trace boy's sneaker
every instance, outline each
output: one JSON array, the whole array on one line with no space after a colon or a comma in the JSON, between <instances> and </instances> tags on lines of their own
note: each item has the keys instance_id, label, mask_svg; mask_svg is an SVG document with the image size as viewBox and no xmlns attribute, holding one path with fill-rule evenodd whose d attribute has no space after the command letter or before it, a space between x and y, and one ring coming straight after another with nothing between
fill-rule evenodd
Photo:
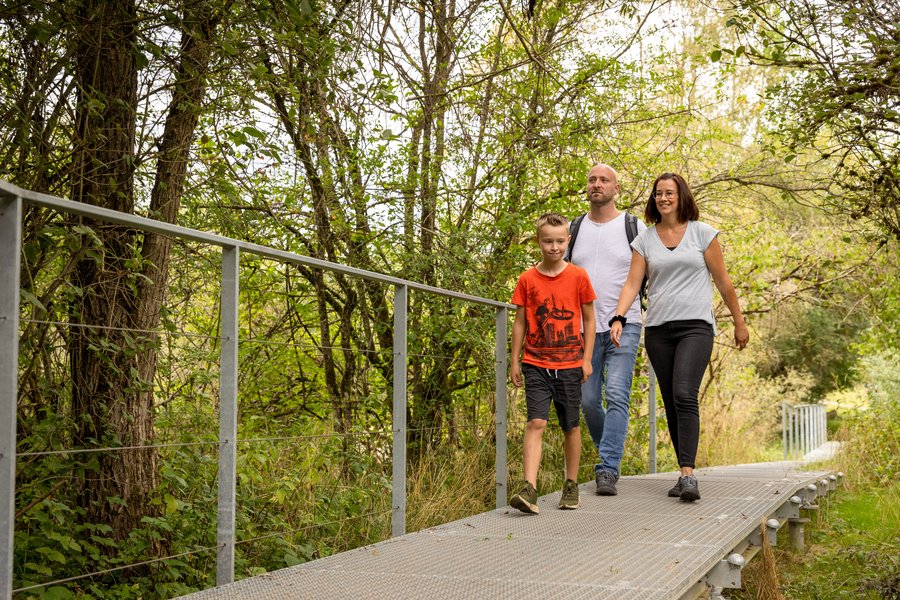
<instances>
[{"instance_id":1,"label":"boy's sneaker","mask_svg":"<svg viewBox=\"0 0 900 600\"><path fill-rule=\"evenodd\" d=\"M558 506L561 509L575 509L579 507L580 503L578 486L575 481L568 479L564 483Z\"/></svg>"},{"instance_id":2,"label":"boy's sneaker","mask_svg":"<svg viewBox=\"0 0 900 600\"><path fill-rule=\"evenodd\" d=\"M700 499L699 486L696 478L692 475L687 475L680 478L681 490L680 497L681 501L688 502L692 502Z\"/></svg>"},{"instance_id":3,"label":"boy's sneaker","mask_svg":"<svg viewBox=\"0 0 900 600\"><path fill-rule=\"evenodd\" d=\"M668 492L667 495L671 497L679 498L681 494L682 485L680 476L677 482Z\"/></svg>"},{"instance_id":4,"label":"boy's sneaker","mask_svg":"<svg viewBox=\"0 0 900 600\"><path fill-rule=\"evenodd\" d=\"M606 496L613 496L617 495L616 481L617 479L616 475L612 472L601 468L596 474L595 480L596 482L596 491L597 495Z\"/></svg>"},{"instance_id":5,"label":"boy's sneaker","mask_svg":"<svg viewBox=\"0 0 900 600\"><path fill-rule=\"evenodd\" d=\"M526 482L524 487L516 494L512 496L509 502L510 506L526 513L533 514L539 514L539 509L537 502L537 492L530 482Z\"/></svg>"}]
</instances>

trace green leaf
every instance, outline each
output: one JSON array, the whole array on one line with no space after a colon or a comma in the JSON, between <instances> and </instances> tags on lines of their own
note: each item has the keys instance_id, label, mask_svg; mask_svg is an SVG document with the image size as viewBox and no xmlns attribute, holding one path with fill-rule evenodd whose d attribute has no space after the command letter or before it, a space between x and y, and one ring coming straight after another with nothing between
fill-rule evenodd
<instances>
[{"instance_id":1,"label":"green leaf","mask_svg":"<svg viewBox=\"0 0 900 600\"><path fill-rule=\"evenodd\" d=\"M28 303L40 310L46 312L47 308L40 301L35 295L28 291L20 288L20 295L23 300Z\"/></svg>"},{"instance_id":2,"label":"green leaf","mask_svg":"<svg viewBox=\"0 0 900 600\"><path fill-rule=\"evenodd\" d=\"M722 53L721 49L717 49L710 53L710 59L714 62L719 62L721 58L722 54Z\"/></svg>"},{"instance_id":3,"label":"green leaf","mask_svg":"<svg viewBox=\"0 0 900 600\"><path fill-rule=\"evenodd\" d=\"M50 548L42 547L37 549L37 552L44 555L50 560L64 564L67 562L66 558L63 554L56 550Z\"/></svg>"},{"instance_id":4,"label":"green leaf","mask_svg":"<svg viewBox=\"0 0 900 600\"><path fill-rule=\"evenodd\" d=\"M40 596L42 600L66 600L70 598L74 598L74 594L66 588L61 586L52 586L43 592Z\"/></svg>"}]
</instances>

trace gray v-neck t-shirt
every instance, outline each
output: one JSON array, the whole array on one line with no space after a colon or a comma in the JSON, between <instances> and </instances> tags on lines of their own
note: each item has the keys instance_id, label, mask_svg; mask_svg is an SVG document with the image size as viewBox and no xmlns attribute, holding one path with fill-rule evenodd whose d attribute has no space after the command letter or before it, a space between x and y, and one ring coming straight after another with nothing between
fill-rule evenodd
<instances>
[{"instance_id":1,"label":"gray v-neck t-shirt","mask_svg":"<svg viewBox=\"0 0 900 600\"><path fill-rule=\"evenodd\" d=\"M682 240L674 249L670 250L661 241L654 225L641 232L631 245L646 260L648 281L648 305L644 320L645 327L661 325L670 321L701 320L711 323L715 332L715 323L712 306L713 294L711 276L704 258L704 253L719 232L707 224L697 221L689 221Z\"/></svg>"}]
</instances>

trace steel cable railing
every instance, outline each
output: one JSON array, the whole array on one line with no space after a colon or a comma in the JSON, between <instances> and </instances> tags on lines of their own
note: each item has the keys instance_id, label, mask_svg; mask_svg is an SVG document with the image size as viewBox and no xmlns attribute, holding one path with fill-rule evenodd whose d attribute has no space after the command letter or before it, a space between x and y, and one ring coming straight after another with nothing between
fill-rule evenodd
<instances>
[{"instance_id":1,"label":"steel cable railing","mask_svg":"<svg viewBox=\"0 0 900 600\"><path fill-rule=\"evenodd\" d=\"M27 191L0 180L0 274L6 285L0 287L0 600L8 598L14 593L97 576L216 550L216 584L220 585L234 580L234 547L254 540L236 540L235 529L238 446L246 443L270 441L274 438L238 438L237 415L239 342L280 344L279 340L239 339L240 263L243 254L381 283L393 287L393 385L391 389L393 422L390 431L370 432L379 436L391 435L391 488L390 513L392 535L402 535L406 529L406 437L420 428L407 429L407 375L410 357L421 356L407 348L407 311L410 290L483 306L494 311L494 389L496 418L489 424L467 424L463 427L493 429L495 434L496 506L506 505L506 404L507 340L509 304L422 284L133 215ZM22 215L26 204L162 235L185 242L196 242L221 249L219 334L186 333L174 334L216 341L219 356L218 401L219 434L216 441L183 442L90 448L38 450L17 454L16 426L20 313L19 280L22 263ZM217 544L93 572L13 589L13 545L15 524L16 458L50 458L65 455L152 449L175 449L187 447L214 447L218 448L217 507ZM119 328L36 319L21 319L21 324L114 329ZM168 336L174 333L167 330L127 331L141 335ZM367 435L368 431L320 435L324 437ZM264 535L273 538L285 532ZM346 519L360 519L359 514ZM358 353L375 350L353 350Z\"/></svg>"}]
</instances>

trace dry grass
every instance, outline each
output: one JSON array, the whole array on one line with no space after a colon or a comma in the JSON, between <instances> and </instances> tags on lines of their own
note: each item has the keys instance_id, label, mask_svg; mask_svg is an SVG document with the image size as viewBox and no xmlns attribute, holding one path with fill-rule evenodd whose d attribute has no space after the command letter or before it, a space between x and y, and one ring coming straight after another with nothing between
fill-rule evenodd
<instances>
[{"instance_id":1,"label":"dry grass","mask_svg":"<svg viewBox=\"0 0 900 600\"><path fill-rule=\"evenodd\" d=\"M491 509L495 498L495 473L493 464L494 452L493 444L484 444L476 450L441 450L426 455L408 470L407 495L408 518L407 530L411 532L446 523Z\"/></svg>"},{"instance_id":2,"label":"dry grass","mask_svg":"<svg viewBox=\"0 0 900 600\"><path fill-rule=\"evenodd\" d=\"M757 570L755 580L755 596L756 600L785 600L780 588L778 575L776 567L776 559L773 549L766 540L766 524L764 519L760 526L761 538L764 542L758 558Z\"/></svg>"}]
</instances>

